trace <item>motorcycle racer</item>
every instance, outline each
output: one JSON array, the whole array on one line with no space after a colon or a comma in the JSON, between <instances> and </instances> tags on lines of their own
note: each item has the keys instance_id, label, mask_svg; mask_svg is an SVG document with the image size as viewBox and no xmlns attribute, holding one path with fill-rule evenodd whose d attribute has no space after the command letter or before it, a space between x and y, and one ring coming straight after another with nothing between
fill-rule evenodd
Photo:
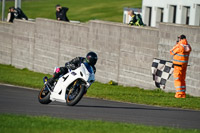
<instances>
[{"instance_id":1,"label":"motorcycle racer","mask_svg":"<svg viewBox=\"0 0 200 133\"><path fill-rule=\"evenodd\" d=\"M60 67L56 69L54 73L52 78L49 79L46 84L51 88L54 84L57 79L59 79L59 77L69 72L67 71L70 70L74 70L79 67L80 67L81 63L87 63L93 68L94 74L96 71L95 65L98 59L97 54L94 52L89 52L84 59L84 57L77 57L66 63L65 62L65 66L64 67Z\"/></svg>"}]
</instances>

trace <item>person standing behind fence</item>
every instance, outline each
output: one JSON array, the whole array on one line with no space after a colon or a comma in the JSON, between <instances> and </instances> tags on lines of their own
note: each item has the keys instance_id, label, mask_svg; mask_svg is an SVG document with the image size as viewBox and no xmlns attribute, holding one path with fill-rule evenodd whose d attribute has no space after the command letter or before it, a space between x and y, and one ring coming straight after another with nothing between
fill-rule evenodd
<instances>
[{"instance_id":1,"label":"person standing behind fence","mask_svg":"<svg viewBox=\"0 0 200 133\"><path fill-rule=\"evenodd\" d=\"M14 14L16 19L28 20L28 18L22 10L22 9L18 7L14 9Z\"/></svg>"},{"instance_id":2,"label":"person standing behind fence","mask_svg":"<svg viewBox=\"0 0 200 133\"><path fill-rule=\"evenodd\" d=\"M129 25L135 25L136 21L137 21L136 16L136 15L133 10L129 10L128 13L129 16L131 16L131 21L130 19Z\"/></svg>"},{"instance_id":3,"label":"person standing behind fence","mask_svg":"<svg viewBox=\"0 0 200 133\"><path fill-rule=\"evenodd\" d=\"M7 17L7 22L9 22L13 23L14 17L15 19L14 12L14 7L10 7L9 10Z\"/></svg>"},{"instance_id":4,"label":"person standing behind fence","mask_svg":"<svg viewBox=\"0 0 200 133\"><path fill-rule=\"evenodd\" d=\"M186 98L186 82L185 84L186 73L189 57L191 50L192 50L190 45L188 43L185 35L180 35L178 38L179 40L175 46L170 50L170 54L173 55L174 73L174 85L176 89L175 99L176 98Z\"/></svg>"},{"instance_id":5,"label":"person standing behind fence","mask_svg":"<svg viewBox=\"0 0 200 133\"><path fill-rule=\"evenodd\" d=\"M56 5L56 16L57 20L62 21L64 21L69 22L69 20L66 14L69 9L70 8L65 7L61 7L58 3L58 5Z\"/></svg>"},{"instance_id":6,"label":"person standing behind fence","mask_svg":"<svg viewBox=\"0 0 200 133\"><path fill-rule=\"evenodd\" d=\"M144 24L142 20L142 18L140 14L135 14L133 10L129 10L128 15L131 16L131 21L130 19L129 25L134 26L132 25L137 26L144 26Z\"/></svg>"}]
</instances>

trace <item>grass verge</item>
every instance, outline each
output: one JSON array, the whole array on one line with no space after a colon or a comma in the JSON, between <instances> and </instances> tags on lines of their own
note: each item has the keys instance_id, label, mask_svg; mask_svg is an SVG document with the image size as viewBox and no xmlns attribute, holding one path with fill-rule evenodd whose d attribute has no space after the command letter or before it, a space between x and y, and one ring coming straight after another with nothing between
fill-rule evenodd
<instances>
[{"instance_id":1,"label":"grass verge","mask_svg":"<svg viewBox=\"0 0 200 133\"><path fill-rule=\"evenodd\" d=\"M37 133L66 133L98 133L120 133L124 132L129 133L147 133L145 132L152 133L158 132L161 133L175 133L173 132L180 133L200 133L200 130L194 129L182 129L174 128L160 127L146 126L133 124L114 122L95 121L85 120L71 120L55 118L43 116L26 116L18 115L0 114L0 129L1 133Z\"/></svg>"},{"instance_id":2,"label":"grass verge","mask_svg":"<svg viewBox=\"0 0 200 133\"><path fill-rule=\"evenodd\" d=\"M174 93L167 93L161 90L156 89L154 90L145 90L140 88L134 87L115 86L115 85L104 84L97 82L96 82L88 89L87 96L111 100L126 102L145 104L152 105L164 106L171 107L175 107L187 109L193 109L200 110L200 97L194 97L187 95L187 99L178 99L174 98ZM44 85L43 84L42 80L45 75L51 77L51 75L44 74L31 71L27 69L18 69L14 67L13 66L0 64L0 82L2 83L15 84L13 85L25 86L35 88L40 88Z\"/></svg>"}]
</instances>

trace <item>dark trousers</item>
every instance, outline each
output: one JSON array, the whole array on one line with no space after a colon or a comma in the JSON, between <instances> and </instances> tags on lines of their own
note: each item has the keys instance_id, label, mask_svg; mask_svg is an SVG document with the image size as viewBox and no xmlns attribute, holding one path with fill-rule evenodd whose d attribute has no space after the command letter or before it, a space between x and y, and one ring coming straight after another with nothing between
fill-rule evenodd
<instances>
[{"instance_id":1,"label":"dark trousers","mask_svg":"<svg viewBox=\"0 0 200 133\"><path fill-rule=\"evenodd\" d=\"M53 85L56 80L61 76L67 73L68 73L68 69L65 67L60 67L60 71L59 72L55 72L53 75L53 77L48 80L48 83L51 85Z\"/></svg>"}]
</instances>

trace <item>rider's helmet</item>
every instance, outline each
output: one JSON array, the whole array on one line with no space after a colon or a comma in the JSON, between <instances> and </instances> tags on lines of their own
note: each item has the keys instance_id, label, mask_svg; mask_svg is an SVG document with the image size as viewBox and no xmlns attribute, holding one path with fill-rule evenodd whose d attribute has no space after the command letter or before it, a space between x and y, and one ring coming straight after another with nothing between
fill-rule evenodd
<instances>
[{"instance_id":1,"label":"rider's helmet","mask_svg":"<svg viewBox=\"0 0 200 133\"><path fill-rule=\"evenodd\" d=\"M86 56L86 62L92 66L94 66L96 63L98 59L97 54L94 52L89 52Z\"/></svg>"}]
</instances>

